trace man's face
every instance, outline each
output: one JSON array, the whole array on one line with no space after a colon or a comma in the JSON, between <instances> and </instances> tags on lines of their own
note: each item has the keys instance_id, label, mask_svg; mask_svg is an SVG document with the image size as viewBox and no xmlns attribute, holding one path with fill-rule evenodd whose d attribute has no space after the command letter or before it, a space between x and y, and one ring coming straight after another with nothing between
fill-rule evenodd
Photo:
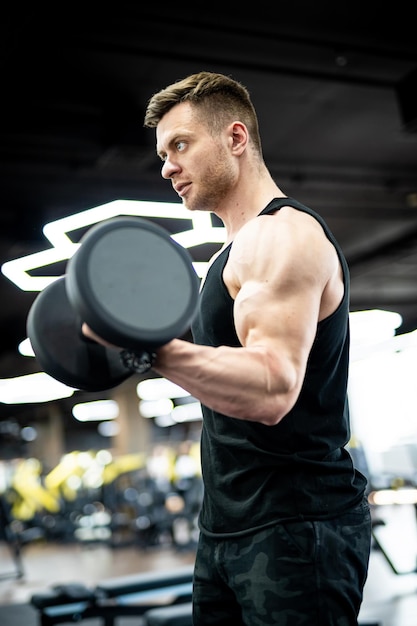
<instances>
[{"instance_id":1,"label":"man's face","mask_svg":"<svg viewBox=\"0 0 417 626\"><path fill-rule=\"evenodd\" d=\"M156 133L157 143L157 153L164 162L161 173L163 178L170 179L175 190L181 198L184 205L190 210L216 211L230 190L235 180L234 163L230 152L231 140L226 129L216 137L210 133L206 125L200 120L196 111L190 103L184 102L175 106L162 118L157 127Z\"/></svg>"}]
</instances>

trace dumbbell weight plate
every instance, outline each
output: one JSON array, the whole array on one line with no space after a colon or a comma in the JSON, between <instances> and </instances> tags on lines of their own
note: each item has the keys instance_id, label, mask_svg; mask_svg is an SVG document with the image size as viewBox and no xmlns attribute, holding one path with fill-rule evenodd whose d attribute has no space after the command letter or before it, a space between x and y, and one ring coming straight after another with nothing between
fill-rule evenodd
<instances>
[{"instance_id":1,"label":"dumbbell weight plate","mask_svg":"<svg viewBox=\"0 0 417 626\"><path fill-rule=\"evenodd\" d=\"M195 314L199 288L199 281L192 264L189 253L172 239L167 231L154 223L138 217L116 217L92 227L82 239L80 247L68 263L66 285L68 298L72 306L95 333L116 346L133 349L154 349L183 334L188 330Z\"/></svg>"},{"instance_id":2,"label":"dumbbell weight plate","mask_svg":"<svg viewBox=\"0 0 417 626\"><path fill-rule=\"evenodd\" d=\"M122 365L119 353L89 340L81 333L81 320L72 307L68 299L66 288L66 276L62 276L50 284L39 293L30 309L27 320L27 331L36 359L43 370L55 379L70 387L87 391L100 391L115 387L130 376L131 372Z\"/></svg>"}]
</instances>

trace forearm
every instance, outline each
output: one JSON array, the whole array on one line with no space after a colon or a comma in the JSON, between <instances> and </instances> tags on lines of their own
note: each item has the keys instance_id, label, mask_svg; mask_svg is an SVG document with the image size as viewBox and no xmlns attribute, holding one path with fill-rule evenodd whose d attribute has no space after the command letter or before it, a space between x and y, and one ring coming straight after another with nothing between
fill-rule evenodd
<instances>
[{"instance_id":1,"label":"forearm","mask_svg":"<svg viewBox=\"0 0 417 626\"><path fill-rule=\"evenodd\" d=\"M205 405L227 416L260 422L269 425L277 424L293 405L297 396L299 384L293 368L286 367L261 347L242 348L198 346L189 342L176 339L159 349L154 369L160 374L183 388Z\"/></svg>"}]
</instances>

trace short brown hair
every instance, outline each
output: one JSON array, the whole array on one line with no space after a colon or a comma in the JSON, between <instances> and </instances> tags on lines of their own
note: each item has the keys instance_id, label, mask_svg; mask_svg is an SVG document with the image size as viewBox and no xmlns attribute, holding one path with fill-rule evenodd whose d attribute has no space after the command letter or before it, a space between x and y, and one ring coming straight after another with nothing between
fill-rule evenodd
<instances>
[{"instance_id":1,"label":"short brown hair","mask_svg":"<svg viewBox=\"0 0 417 626\"><path fill-rule=\"evenodd\" d=\"M215 132L219 132L226 124L234 120L239 120L247 126L251 139L257 151L261 154L261 144L257 116L247 88L235 80L222 74L203 71L189 76L172 84L153 95L147 105L144 122L144 126L151 128L156 127L164 115L175 105L186 101L191 103L202 113L201 117L205 122L208 128Z\"/></svg>"}]
</instances>

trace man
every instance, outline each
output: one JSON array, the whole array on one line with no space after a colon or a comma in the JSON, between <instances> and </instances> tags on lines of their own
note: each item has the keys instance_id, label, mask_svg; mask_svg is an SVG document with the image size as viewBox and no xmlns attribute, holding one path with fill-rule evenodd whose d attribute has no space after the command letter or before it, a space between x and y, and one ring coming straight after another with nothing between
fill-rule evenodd
<instances>
[{"instance_id":1,"label":"man","mask_svg":"<svg viewBox=\"0 0 417 626\"><path fill-rule=\"evenodd\" d=\"M192 327L194 343L176 339L157 350L154 371L180 385L201 401L203 410L201 449L205 495L200 516L200 539L196 556L193 598L193 616L195 625L259 625L356 626L367 572L370 546L370 516L365 494L366 479L354 467L345 446L350 436L346 394L349 354L349 281L347 265L340 248L326 224L316 213L284 194L272 178L263 159L257 119L247 88L227 76L201 71L169 86L149 99L144 125L156 129L156 150L162 161L162 176L170 181L187 209L213 212L224 222L228 241L212 260L201 290L198 312Z\"/></svg>"}]
</instances>

